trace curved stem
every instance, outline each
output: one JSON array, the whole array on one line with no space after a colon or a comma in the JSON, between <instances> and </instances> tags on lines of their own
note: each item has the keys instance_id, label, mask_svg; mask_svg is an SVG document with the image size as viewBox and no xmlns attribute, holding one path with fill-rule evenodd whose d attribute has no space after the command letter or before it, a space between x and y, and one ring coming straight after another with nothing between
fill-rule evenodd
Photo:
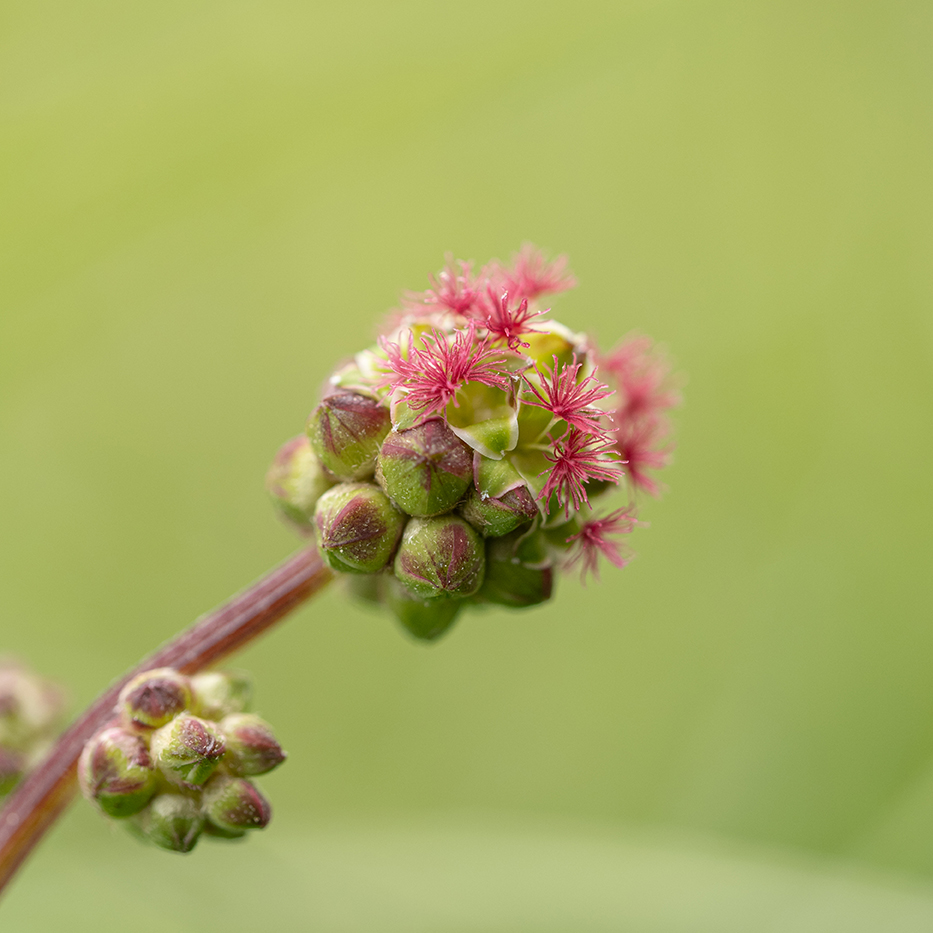
<instances>
[{"instance_id":1,"label":"curved stem","mask_svg":"<svg viewBox=\"0 0 933 933\"><path fill-rule=\"evenodd\" d=\"M46 757L20 784L0 811L0 893L32 849L67 806L76 791L76 765L84 744L113 717L118 694L125 683L138 673L158 667L172 667L187 673L194 673L218 661L245 645L325 586L332 577L313 547L299 552L145 658L112 685L61 735Z\"/></svg>"}]
</instances>

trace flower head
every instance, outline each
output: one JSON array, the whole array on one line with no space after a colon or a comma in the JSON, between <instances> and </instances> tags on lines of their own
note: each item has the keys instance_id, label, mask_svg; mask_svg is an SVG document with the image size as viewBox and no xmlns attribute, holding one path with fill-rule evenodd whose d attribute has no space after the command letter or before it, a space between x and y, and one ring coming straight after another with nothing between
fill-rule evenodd
<instances>
[{"instance_id":1,"label":"flower head","mask_svg":"<svg viewBox=\"0 0 933 933\"><path fill-rule=\"evenodd\" d=\"M584 522L579 532L566 539L574 547L565 567L569 569L577 564L581 564L581 581L585 581L588 573L598 580L598 561L601 554L616 567L623 568L631 558L628 552L619 541L613 540L614 536L631 534L637 522L630 508L620 508L600 518L594 518Z\"/></svg>"},{"instance_id":2,"label":"flower head","mask_svg":"<svg viewBox=\"0 0 933 933\"><path fill-rule=\"evenodd\" d=\"M451 336L435 328L417 338L410 332L405 352L398 344L383 338L380 342L388 357L389 373L382 382L398 391L410 409L418 412L421 421L442 410L453 400L456 406L456 394L467 382L476 382L487 386L506 389L509 383L508 374L503 371L500 354L489 347L487 339L477 339L475 323L471 322Z\"/></svg>"},{"instance_id":3,"label":"flower head","mask_svg":"<svg viewBox=\"0 0 933 933\"><path fill-rule=\"evenodd\" d=\"M357 597L390 610L404 630L422 642L440 638L473 604L526 608L550 600L561 568L580 566L583 578L596 574L600 555L619 568L628 557L618 540L636 525L633 505L591 516L590 503L609 494L627 477L627 491L660 489L652 473L667 462L667 411L677 400L665 365L645 338L629 339L604 359L591 339L552 319L537 301L576 285L563 256L552 260L528 244L507 263L491 262L479 270L450 256L425 292L407 293L402 308L374 347L362 350L332 373L328 384L339 393L314 410L307 428L311 451L320 463L320 484L315 483L310 456L295 459L290 446L273 476L277 506L299 508L304 531L311 513L321 556ZM218 831L208 816L207 831Z\"/></svg>"}]
</instances>

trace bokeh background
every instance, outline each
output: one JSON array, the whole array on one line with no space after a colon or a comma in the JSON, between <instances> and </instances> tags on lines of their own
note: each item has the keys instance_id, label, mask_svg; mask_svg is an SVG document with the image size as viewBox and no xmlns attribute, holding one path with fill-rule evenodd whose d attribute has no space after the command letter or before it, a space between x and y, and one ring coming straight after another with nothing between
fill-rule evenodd
<instances>
[{"instance_id":1,"label":"bokeh background","mask_svg":"<svg viewBox=\"0 0 933 933\"><path fill-rule=\"evenodd\" d=\"M566 579L552 605L522 614L493 611L467 618L432 648L409 643L390 622L327 592L239 658L257 676L260 711L276 725L292 758L263 784L277 811L270 829L240 846L205 843L187 859L144 848L79 804L41 847L0 907L3 930L451 932L919 931L933 928L933 655L931 543L933 8L926 0L576 2L379 2L7 0L0 11L0 645L69 685L74 711L141 655L287 555L296 544L266 504L262 476L278 444L299 431L330 365L370 341L375 322L405 288L422 288L447 251L482 262L529 241L569 255L581 287L554 302L559 317L609 344L634 329L656 336L688 376L668 494L645 504L634 564L585 589Z\"/></svg>"}]
</instances>

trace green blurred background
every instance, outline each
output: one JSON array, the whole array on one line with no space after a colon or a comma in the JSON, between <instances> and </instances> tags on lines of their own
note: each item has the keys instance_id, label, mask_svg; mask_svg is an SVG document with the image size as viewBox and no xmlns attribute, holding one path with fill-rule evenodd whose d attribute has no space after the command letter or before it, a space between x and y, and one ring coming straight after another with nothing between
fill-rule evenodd
<instances>
[{"instance_id":1,"label":"green blurred background","mask_svg":"<svg viewBox=\"0 0 933 933\"><path fill-rule=\"evenodd\" d=\"M287 555L296 544L266 504L261 478L278 444L298 431L331 364L369 342L376 321L405 288L422 288L447 251L482 262L529 241L569 255L581 287L554 302L560 319L609 343L635 328L660 339L689 378L665 498L645 505L634 564L586 589L566 579L551 606L524 614L495 611L465 619L444 642L426 649L329 591L240 657L258 678L259 710L277 726L292 759L263 783L277 810L269 830L241 846L204 844L186 859L143 848L80 804L38 850L0 909L3 930L151 930L478 931L908 931L933 929L933 654L930 485L933 6L924 0L864 2L423 2L363 3L6 0L0 11L0 646L69 684L75 711L137 658Z\"/></svg>"}]
</instances>

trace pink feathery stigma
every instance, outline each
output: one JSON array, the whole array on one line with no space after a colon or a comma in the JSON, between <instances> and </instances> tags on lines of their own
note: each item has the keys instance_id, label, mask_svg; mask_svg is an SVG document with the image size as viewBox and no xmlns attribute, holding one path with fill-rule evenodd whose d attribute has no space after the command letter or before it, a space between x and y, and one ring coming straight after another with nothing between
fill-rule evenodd
<instances>
[{"instance_id":1,"label":"pink feathery stigma","mask_svg":"<svg viewBox=\"0 0 933 933\"><path fill-rule=\"evenodd\" d=\"M614 349L604 361L604 365L619 385L620 406L616 414L619 423L656 415L679 404L679 396L670 383L670 368L667 362L655 352L653 343L650 338L640 337L627 340Z\"/></svg>"},{"instance_id":2,"label":"pink feathery stigma","mask_svg":"<svg viewBox=\"0 0 933 933\"><path fill-rule=\"evenodd\" d=\"M615 448L626 465L629 481L635 486L655 497L661 492L662 486L645 471L661 469L668 464L672 447L664 442L668 429L665 418L644 418L639 421L624 421L614 430Z\"/></svg>"},{"instance_id":3,"label":"pink feathery stigma","mask_svg":"<svg viewBox=\"0 0 933 933\"><path fill-rule=\"evenodd\" d=\"M388 367L391 371L381 383L404 392L404 400L412 410L419 412L421 421L444 409L452 399L456 405L456 393L465 383L474 382L506 390L509 384L509 377L502 367L501 353L489 348L486 339L476 340L476 325L471 321L465 328L458 330L452 338L436 329L419 337L421 347L417 347L410 331L406 358L399 345L383 338L379 342L388 355Z\"/></svg>"},{"instance_id":4,"label":"pink feathery stigma","mask_svg":"<svg viewBox=\"0 0 933 933\"><path fill-rule=\"evenodd\" d=\"M523 299L515 309L509 309L509 291L499 293L490 287L487 291L487 300L482 304L485 313L484 326L491 338L495 341L504 340L510 350L516 350L520 347L531 346L520 339L521 335L537 332L528 323L547 311L529 311L527 298Z\"/></svg>"},{"instance_id":5,"label":"pink feathery stigma","mask_svg":"<svg viewBox=\"0 0 933 933\"><path fill-rule=\"evenodd\" d=\"M515 299L525 298L532 299L544 294L553 294L567 290L576 286L576 279L567 269L567 257L559 256L549 262L544 252L529 244L524 244L519 253L513 255L511 266L494 265L488 272L491 282L497 289L508 290Z\"/></svg>"},{"instance_id":6,"label":"pink feathery stigma","mask_svg":"<svg viewBox=\"0 0 933 933\"><path fill-rule=\"evenodd\" d=\"M444 309L462 316L469 316L479 296L478 284L473 276L471 263L459 261L455 264L451 253L445 255L446 266L436 275L428 276L432 287L423 292L410 292L405 295L405 302L412 309L427 305L435 309Z\"/></svg>"},{"instance_id":7,"label":"pink feathery stigma","mask_svg":"<svg viewBox=\"0 0 933 933\"><path fill-rule=\"evenodd\" d=\"M553 358L553 365L548 373L542 373L536 363L534 369L541 382L541 389L525 376L525 383L532 396L522 398L523 403L544 409L573 427L590 434L602 436L607 432L603 420L608 414L593 405L612 395L612 389L595 379L595 374L586 377L578 383L577 378L582 364L577 362L575 355L572 363L559 365L556 354Z\"/></svg>"},{"instance_id":8,"label":"pink feathery stigma","mask_svg":"<svg viewBox=\"0 0 933 933\"><path fill-rule=\"evenodd\" d=\"M601 518L595 518L583 523L580 532L567 538L567 543L574 547L570 558L565 565L568 570L580 562L581 566L581 581L585 582L588 573L598 580L598 564L600 554L621 570L628 562L631 557L620 541L612 540L612 536L624 535L633 532L636 521L629 508L620 508Z\"/></svg>"},{"instance_id":9,"label":"pink feathery stigma","mask_svg":"<svg viewBox=\"0 0 933 933\"><path fill-rule=\"evenodd\" d=\"M544 487L537 498L547 500L556 492L558 506L565 508L565 514L569 515L571 503L577 511L584 505L589 505L585 483L591 480L601 480L618 483L621 472L621 464L618 460L606 459L607 455L615 453L616 449L612 442L572 427L568 432L554 442L554 455L545 453L544 457L554 465L550 470Z\"/></svg>"}]
</instances>

